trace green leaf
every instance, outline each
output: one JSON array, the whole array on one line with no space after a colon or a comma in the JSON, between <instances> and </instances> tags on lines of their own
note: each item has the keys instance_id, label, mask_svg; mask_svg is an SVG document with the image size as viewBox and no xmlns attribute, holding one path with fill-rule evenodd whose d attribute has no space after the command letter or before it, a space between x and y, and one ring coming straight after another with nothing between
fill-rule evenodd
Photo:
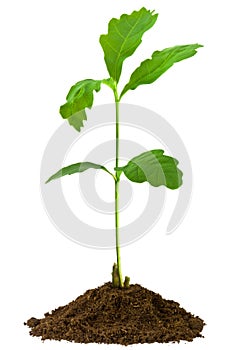
<instances>
[{"instance_id":1,"label":"green leaf","mask_svg":"<svg viewBox=\"0 0 233 350\"><path fill-rule=\"evenodd\" d=\"M97 164L89 162L83 162L79 163L73 164L72 165L65 167L61 169L50 177L46 182L46 184L51 181L67 175L71 175L77 173L83 172L87 170L92 168L95 169L101 169L105 171L111 175L112 176L114 176L111 172L107 170L104 166Z\"/></svg>"},{"instance_id":2,"label":"green leaf","mask_svg":"<svg viewBox=\"0 0 233 350\"><path fill-rule=\"evenodd\" d=\"M132 55L140 44L143 34L153 26L157 20L158 14L154 14L154 11L150 11L143 8L138 11L134 11L131 15L124 14L118 19L114 18L109 22L108 29L108 34L100 36L100 43L102 47L104 52L104 56L107 68L110 75L116 82L118 82L121 74L123 62L126 58Z\"/></svg>"},{"instance_id":3,"label":"green leaf","mask_svg":"<svg viewBox=\"0 0 233 350\"><path fill-rule=\"evenodd\" d=\"M79 82L73 86L71 88L66 98L67 102L60 107L60 113L63 118L68 120L70 124L77 130L80 131L80 129L83 125L83 121L87 119L86 117L85 108L91 108L93 104L94 98L94 91L98 92L101 87L102 80L97 80L87 79Z\"/></svg>"},{"instance_id":4,"label":"green leaf","mask_svg":"<svg viewBox=\"0 0 233 350\"><path fill-rule=\"evenodd\" d=\"M140 85L153 83L175 63L194 56L197 52L198 47L199 49L203 45L195 44L190 45L176 46L159 51L154 52L151 59L148 59L142 62L140 66L133 72L128 83L124 88L122 92L120 98L129 90L134 90Z\"/></svg>"},{"instance_id":5,"label":"green leaf","mask_svg":"<svg viewBox=\"0 0 233 350\"><path fill-rule=\"evenodd\" d=\"M117 170L122 170L128 179L133 182L141 183L146 181L150 183L152 186L157 187L163 185L171 189L175 189L179 188L182 184L182 172L177 168L178 162L175 158L164 155L164 150L152 150L143 153L137 156L130 160L126 166L117 168Z\"/></svg>"},{"instance_id":6,"label":"green leaf","mask_svg":"<svg viewBox=\"0 0 233 350\"><path fill-rule=\"evenodd\" d=\"M98 92L100 90L101 84L101 80L97 80L88 79L80 81L73 86L71 88L66 98L67 101L68 102L60 107L60 112L63 118L66 119L78 112L83 110L86 108L91 108L93 104L94 96L94 91Z\"/></svg>"},{"instance_id":7,"label":"green leaf","mask_svg":"<svg viewBox=\"0 0 233 350\"><path fill-rule=\"evenodd\" d=\"M74 127L77 131L80 131L83 126L83 121L86 120L87 120L87 118L85 110L83 110L78 112L77 112L69 117L70 118L67 118L70 125Z\"/></svg>"}]
</instances>

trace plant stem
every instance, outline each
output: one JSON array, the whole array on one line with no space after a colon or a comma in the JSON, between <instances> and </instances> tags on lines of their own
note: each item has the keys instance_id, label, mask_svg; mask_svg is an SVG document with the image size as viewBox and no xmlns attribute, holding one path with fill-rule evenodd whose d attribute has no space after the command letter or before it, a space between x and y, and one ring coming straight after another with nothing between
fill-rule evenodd
<instances>
[{"instance_id":1,"label":"plant stem","mask_svg":"<svg viewBox=\"0 0 233 350\"><path fill-rule=\"evenodd\" d=\"M119 192L120 178L116 169L115 176L115 223L116 243L117 267L118 268L119 282L120 287L124 287L121 268L120 244L119 229ZM119 99L117 91L117 87L116 86L114 92L115 98L116 118L116 151L115 166L117 170L119 163L119 102L120 104Z\"/></svg>"}]
</instances>

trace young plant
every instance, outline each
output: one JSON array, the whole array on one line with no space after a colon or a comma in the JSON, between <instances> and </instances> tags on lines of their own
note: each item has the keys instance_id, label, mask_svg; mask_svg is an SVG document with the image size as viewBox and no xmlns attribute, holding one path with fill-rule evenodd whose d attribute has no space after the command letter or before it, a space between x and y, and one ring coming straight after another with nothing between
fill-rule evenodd
<instances>
[{"instance_id":1,"label":"young plant","mask_svg":"<svg viewBox=\"0 0 233 350\"><path fill-rule=\"evenodd\" d=\"M69 124L79 132L83 126L83 121L87 119L85 108L92 108L94 97L94 92L99 92L102 84L106 85L113 91L115 104L116 118L115 126L116 136L115 145L116 143L115 165L114 172L109 171L107 168L101 165L89 162L83 162L70 165L61 169L49 178L46 183L63 176L85 171L89 169L101 169L106 172L113 178L115 186L115 221L116 251L117 263L113 265L112 280L113 286L122 288L129 286L129 276L123 280L121 264L120 247L119 216L119 192L120 178L123 173L130 181L140 183L147 181L153 187L164 186L173 190L179 188L182 184L182 171L177 166L179 161L169 156L165 155L162 149L147 151L133 158L124 166L120 166L119 161L120 123L120 102L123 97L128 91L136 89L140 85L153 83L175 63L191 57L195 55L197 51L202 45L196 44L184 45L171 47L160 51L154 51L150 59L144 60L140 65L132 74L128 82L119 94L118 87L124 61L133 54L142 41L143 34L153 26L159 15L142 7L139 11L135 11L129 15L124 14L118 19L113 18L109 23L108 28L108 33L100 36L100 43L104 52L104 58L107 68L109 74L108 78L101 80L88 79L80 81L72 86L66 98L66 103L60 107L60 113L63 118L68 120Z\"/></svg>"}]
</instances>

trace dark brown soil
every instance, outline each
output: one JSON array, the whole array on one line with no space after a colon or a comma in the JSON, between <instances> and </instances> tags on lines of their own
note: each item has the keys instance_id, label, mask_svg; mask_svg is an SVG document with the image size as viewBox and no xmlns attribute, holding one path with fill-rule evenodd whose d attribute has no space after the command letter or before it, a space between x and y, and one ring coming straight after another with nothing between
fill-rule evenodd
<instances>
[{"instance_id":1,"label":"dark brown soil","mask_svg":"<svg viewBox=\"0 0 233 350\"><path fill-rule=\"evenodd\" d=\"M182 308L176 302L164 299L158 294L144 288L137 284L133 285L126 289L113 288L111 283L107 283L96 289L89 290L67 305L45 314L45 317L41 319L31 318L25 324L31 328L30 333L33 336L37 336L44 340L48 339L63 340L80 343L103 343L110 344L114 343L119 344L126 345L138 343L150 343L157 342L161 343L174 342L178 342L182 340L191 341L196 337L200 337L204 324L203 320L187 312Z\"/></svg>"}]
</instances>

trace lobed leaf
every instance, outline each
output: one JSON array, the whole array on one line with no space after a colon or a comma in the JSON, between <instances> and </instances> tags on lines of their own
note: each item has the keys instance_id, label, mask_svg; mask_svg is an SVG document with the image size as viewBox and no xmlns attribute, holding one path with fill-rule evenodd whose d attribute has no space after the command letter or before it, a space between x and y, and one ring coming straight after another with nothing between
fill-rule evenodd
<instances>
[{"instance_id":1,"label":"lobed leaf","mask_svg":"<svg viewBox=\"0 0 233 350\"><path fill-rule=\"evenodd\" d=\"M82 163L78 163L70 165L61 169L50 177L46 182L46 184L53 180L60 178L67 175L71 175L77 173L83 172L87 170L92 168L95 169L101 169L112 175L104 166L97 164L89 162L80 162Z\"/></svg>"},{"instance_id":2,"label":"lobed leaf","mask_svg":"<svg viewBox=\"0 0 233 350\"><path fill-rule=\"evenodd\" d=\"M147 60L143 61L140 65L132 74L129 81L123 90L120 97L121 97L129 90L134 90L140 85L153 83L155 81L164 73L171 67L176 63L193 56L197 53L198 48L202 47L203 45L195 44L188 45L176 46L169 48L167 48L161 51L156 51L152 54L152 58Z\"/></svg>"},{"instance_id":3,"label":"lobed leaf","mask_svg":"<svg viewBox=\"0 0 233 350\"><path fill-rule=\"evenodd\" d=\"M97 80L87 79L79 82L72 86L66 98L67 102L60 107L60 113L63 118L68 120L70 124L77 130L79 131L83 125L83 121L87 119L86 117L85 108L91 108L93 104L94 98L94 91L98 92L101 87L102 80Z\"/></svg>"},{"instance_id":4,"label":"lobed leaf","mask_svg":"<svg viewBox=\"0 0 233 350\"><path fill-rule=\"evenodd\" d=\"M152 150L143 153L137 156L130 160L126 166L117 168L117 170L122 170L128 179L133 182L141 183L146 181L150 183L152 186L157 187L163 185L171 189L175 189L179 188L182 184L182 174L181 170L177 168L178 162L175 158L164 155L164 150Z\"/></svg>"},{"instance_id":5,"label":"lobed leaf","mask_svg":"<svg viewBox=\"0 0 233 350\"><path fill-rule=\"evenodd\" d=\"M154 11L150 11L142 7L139 11L135 11L129 15L124 14L118 19L114 18L109 22L108 29L108 34L100 36L100 43L103 49L104 53L104 57L107 68L110 75L117 83L120 77L124 60L133 54L139 45L140 45L143 34L153 26L157 20L158 14L154 14Z\"/></svg>"}]
</instances>

